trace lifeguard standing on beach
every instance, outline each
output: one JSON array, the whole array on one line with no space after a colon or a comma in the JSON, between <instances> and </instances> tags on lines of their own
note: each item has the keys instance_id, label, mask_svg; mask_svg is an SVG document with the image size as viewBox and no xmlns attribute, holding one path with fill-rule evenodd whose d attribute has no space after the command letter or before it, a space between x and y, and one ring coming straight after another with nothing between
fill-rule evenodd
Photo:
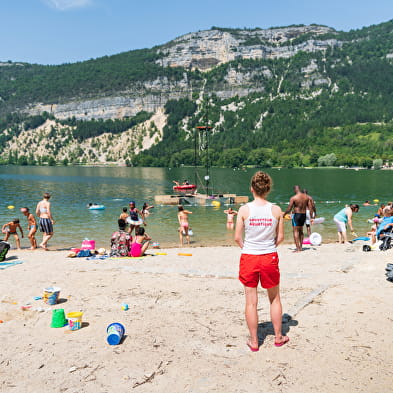
<instances>
[{"instance_id":1,"label":"lifeguard standing on beach","mask_svg":"<svg viewBox=\"0 0 393 393\"><path fill-rule=\"evenodd\" d=\"M270 313L275 335L275 346L281 346L290 341L288 337L282 335L281 327L282 323L282 308L279 289L280 276L279 267L279 260L276 247L284 240L284 229L282 212L280 207L272 204L265 199L271 189L272 181L269 175L259 170L251 179L251 191L254 197L253 201L242 206L238 212L235 234L235 240L241 249L239 279L244 285L246 301L245 314L247 325L249 329L250 337L247 344L251 351L255 352L259 350L259 343L257 334L258 322L258 315L257 308L258 300L257 287L259 282L267 290L270 303ZM243 231L246 236L243 241Z\"/></svg>"}]
</instances>

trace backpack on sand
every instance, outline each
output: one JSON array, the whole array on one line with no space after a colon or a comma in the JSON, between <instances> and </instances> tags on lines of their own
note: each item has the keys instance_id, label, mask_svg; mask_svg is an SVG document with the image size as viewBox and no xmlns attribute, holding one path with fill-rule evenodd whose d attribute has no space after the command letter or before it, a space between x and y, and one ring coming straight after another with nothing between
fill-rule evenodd
<instances>
[{"instance_id":1,"label":"backpack on sand","mask_svg":"<svg viewBox=\"0 0 393 393\"><path fill-rule=\"evenodd\" d=\"M5 259L9 249L10 249L10 245L9 243L4 241L0 241L0 262L4 261Z\"/></svg>"}]
</instances>

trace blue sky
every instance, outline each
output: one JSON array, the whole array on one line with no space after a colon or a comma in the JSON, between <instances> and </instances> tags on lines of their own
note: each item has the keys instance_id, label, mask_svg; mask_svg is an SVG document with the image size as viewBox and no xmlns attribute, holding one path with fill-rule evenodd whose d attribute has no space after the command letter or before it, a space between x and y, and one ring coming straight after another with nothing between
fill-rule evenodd
<instances>
[{"instance_id":1,"label":"blue sky","mask_svg":"<svg viewBox=\"0 0 393 393\"><path fill-rule=\"evenodd\" d=\"M0 61L22 61L44 64L56 64L79 61L136 49L150 47L164 43L180 35L190 32L207 29L213 26L228 27L257 27L264 28L294 24L307 24L314 23L327 25L336 29L346 31L384 22L393 18L393 0L265 0L80 0L0 0Z\"/></svg>"}]
</instances>

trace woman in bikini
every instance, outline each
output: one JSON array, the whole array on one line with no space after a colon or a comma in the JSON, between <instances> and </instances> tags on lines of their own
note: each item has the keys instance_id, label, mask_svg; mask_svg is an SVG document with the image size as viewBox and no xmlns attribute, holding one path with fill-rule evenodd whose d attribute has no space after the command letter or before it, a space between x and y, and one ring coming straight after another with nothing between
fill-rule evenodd
<instances>
[{"instance_id":1,"label":"woman in bikini","mask_svg":"<svg viewBox=\"0 0 393 393\"><path fill-rule=\"evenodd\" d=\"M189 228L188 215L193 213L191 211L185 210L184 211L184 207L180 205L179 207L178 205L178 219L180 227L179 230L180 244L183 245L183 231L185 235L186 236L187 244L190 244Z\"/></svg>"},{"instance_id":2,"label":"woman in bikini","mask_svg":"<svg viewBox=\"0 0 393 393\"><path fill-rule=\"evenodd\" d=\"M269 175L259 170L251 179L251 191L254 197L253 201L242 206L239 210L236 223L235 240L241 249L239 279L244 285L246 302L245 311L245 316L250 335L246 345L254 352L259 351L259 342L257 334L258 324L258 313L257 309L258 301L257 287L259 282L266 289L270 303L270 314L275 336L274 345L280 347L289 341L288 337L282 335L282 308L279 289L280 275L278 263L277 247L284 239L284 228L281 207L272 204L265 199L271 189L272 181Z\"/></svg>"},{"instance_id":3,"label":"woman in bikini","mask_svg":"<svg viewBox=\"0 0 393 393\"><path fill-rule=\"evenodd\" d=\"M39 218L40 231L43 232L43 239L39 246L45 250L48 250L47 245L48 241L52 238L53 234L53 227L54 221L51 212L51 205L49 201L51 195L48 193L44 193L43 200L38 203L36 209L36 214Z\"/></svg>"},{"instance_id":4,"label":"woman in bikini","mask_svg":"<svg viewBox=\"0 0 393 393\"><path fill-rule=\"evenodd\" d=\"M238 212L234 210L230 207L228 210L224 210L224 213L227 214L227 225L226 223L227 229L233 230L234 228L234 218L238 213Z\"/></svg>"}]
</instances>

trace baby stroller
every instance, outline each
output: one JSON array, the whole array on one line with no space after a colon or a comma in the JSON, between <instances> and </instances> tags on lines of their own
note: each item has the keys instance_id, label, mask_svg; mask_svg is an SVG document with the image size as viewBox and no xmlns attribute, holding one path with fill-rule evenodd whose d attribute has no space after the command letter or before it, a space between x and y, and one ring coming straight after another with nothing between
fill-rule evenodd
<instances>
[{"instance_id":1,"label":"baby stroller","mask_svg":"<svg viewBox=\"0 0 393 393\"><path fill-rule=\"evenodd\" d=\"M379 238L382 242L379 247L381 251L385 251L391 248L392 247L391 243L393 236L393 227L390 227L386 232L384 231L381 232Z\"/></svg>"}]
</instances>

